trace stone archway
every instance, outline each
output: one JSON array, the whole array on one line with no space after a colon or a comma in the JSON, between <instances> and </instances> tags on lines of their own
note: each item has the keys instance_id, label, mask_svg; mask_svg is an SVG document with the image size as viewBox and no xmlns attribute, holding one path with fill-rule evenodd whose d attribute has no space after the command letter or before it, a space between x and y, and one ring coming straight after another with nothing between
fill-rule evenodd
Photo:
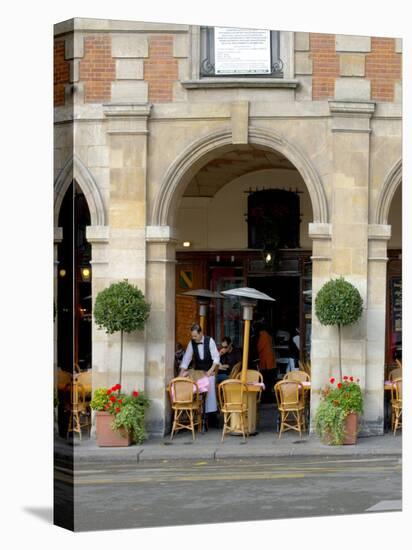
<instances>
[{"instance_id":1,"label":"stone archway","mask_svg":"<svg viewBox=\"0 0 412 550\"><path fill-rule=\"evenodd\" d=\"M166 172L154 200L149 216L150 224L146 229L147 253L147 295L153 306L153 313L149 322L149 332L152 336L147 348L148 369L146 375L146 387L152 403L148 425L152 433L164 434L169 428L168 403L165 393L165 383L173 376L175 305L175 250L176 238L174 233L176 213L178 209L180 199L193 176L210 161L223 153L235 150L240 145L233 142L232 128L226 128L199 139L183 150ZM249 127L248 136L248 145L281 153L298 171L308 190L312 206L313 220L309 232L312 239L315 252L314 261L329 259L320 255L317 249L319 240L323 254L325 240L330 240L330 232L328 206L325 191L321 180L314 166L300 149L272 131L265 129Z\"/></svg>"},{"instance_id":2,"label":"stone archway","mask_svg":"<svg viewBox=\"0 0 412 550\"><path fill-rule=\"evenodd\" d=\"M90 212L92 226L105 226L107 217L102 197L97 184L92 174L77 155L73 154L66 162L54 184L54 190L55 194L54 203L54 226L58 228L58 218L62 201L69 186L72 181L76 180L86 198Z\"/></svg>"},{"instance_id":3,"label":"stone archway","mask_svg":"<svg viewBox=\"0 0 412 550\"><path fill-rule=\"evenodd\" d=\"M379 197L373 223L385 225L388 223L388 219L390 207L395 193L398 187L402 182L402 162L400 158L395 164L389 172L384 181Z\"/></svg>"},{"instance_id":4,"label":"stone archway","mask_svg":"<svg viewBox=\"0 0 412 550\"><path fill-rule=\"evenodd\" d=\"M151 226L173 226L174 217L178 202L190 178L204 165L217 154L234 148L231 128L214 133L209 134L187 147L169 168L164 177L154 202L151 218ZM269 130L252 127L249 127L248 143L271 149L283 154L296 168L302 177L308 189L312 204L314 220L315 223L328 223L328 209L326 195L320 177L310 161L296 146L291 144L284 138Z\"/></svg>"}]
</instances>

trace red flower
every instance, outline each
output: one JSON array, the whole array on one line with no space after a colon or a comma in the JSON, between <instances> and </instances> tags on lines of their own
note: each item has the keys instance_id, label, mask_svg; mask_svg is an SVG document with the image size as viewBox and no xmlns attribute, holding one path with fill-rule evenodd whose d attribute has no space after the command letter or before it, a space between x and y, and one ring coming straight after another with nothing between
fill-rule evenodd
<instances>
[{"instance_id":1,"label":"red flower","mask_svg":"<svg viewBox=\"0 0 412 550\"><path fill-rule=\"evenodd\" d=\"M344 376L343 378L344 380L348 380L348 376Z\"/></svg>"},{"instance_id":2,"label":"red flower","mask_svg":"<svg viewBox=\"0 0 412 550\"><path fill-rule=\"evenodd\" d=\"M110 406L109 403L106 403L104 407L104 408L106 411L109 407Z\"/></svg>"},{"instance_id":3,"label":"red flower","mask_svg":"<svg viewBox=\"0 0 412 550\"><path fill-rule=\"evenodd\" d=\"M332 384L334 384L335 380L336 379L332 377L332 378L329 379L329 382Z\"/></svg>"},{"instance_id":4,"label":"red flower","mask_svg":"<svg viewBox=\"0 0 412 550\"><path fill-rule=\"evenodd\" d=\"M112 403L113 403L117 400L116 399L114 396L109 396L111 397L109 398Z\"/></svg>"},{"instance_id":5,"label":"red flower","mask_svg":"<svg viewBox=\"0 0 412 550\"><path fill-rule=\"evenodd\" d=\"M350 381L353 382L354 380L353 376L350 376Z\"/></svg>"},{"instance_id":6,"label":"red flower","mask_svg":"<svg viewBox=\"0 0 412 550\"><path fill-rule=\"evenodd\" d=\"M118 399L117 403L118 402L120 404L122 404L122 399Z\"/></svg>"},{"instance_id":7,"label":"red flower","mask_svg":"<svg viewBox=\"0 0 412 550\"><path fill-rule=\"evenodd\" d=\"M138 391L133 391L133 397L138 397L139 393Z\"/></svg>"},{"instance_id":8,"label":"red flower","mask_svg":"<svg viewBox=\"0 0 412 550\"><path fill-rule=\"evenodd\" d=\"M110 395L112 391L111 389L108 389L106 393L108 395Z\"/></svg>"},{"instance_id":9,"label":"red flower","mask_svg":"<svg viewBox=\"0 0 412 550\"><path fill-rule=\"evenodd\" d=\"M120 390L121 389L121 385L119 384L117 384L116 387L116 389Z\"/></svg>"},{"instance_id":10,"label":"red flower","mask_svg":"<svg viewBox=\"0 0 412 550\"><path fill-rule=\"evenodd\" d=\"M342 386L342 383L339 382L337 385L337 386L339 390Z\"/></svg>"},{"instance_id":11,"label":"red flower","mask_svg":"<svg viewBox=\"0 0 412 550\"><path fill-rule=\"evenodd\" d=\"M120 408L118 407L116 407L115 412L118 413L120 412Z\"/></svg>"},{"instance_id":12,"label":"red flower","mask_svg":"<svg viewBox=\"0 0 412 550\"><path fill-rule=\"evenodd\" d=\"M116 386L114 386L111 388L111 392L117 391L115 390L117 389Z\"/></svg>"}]
</instances>

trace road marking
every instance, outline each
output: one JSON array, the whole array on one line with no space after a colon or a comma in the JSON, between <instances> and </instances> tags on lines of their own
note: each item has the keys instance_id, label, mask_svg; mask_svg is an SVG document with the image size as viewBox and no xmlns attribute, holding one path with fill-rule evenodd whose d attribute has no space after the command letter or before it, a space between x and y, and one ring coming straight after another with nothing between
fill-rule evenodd
<instances>
[{"instance_id":1,"label":"road marking","mask_svg":"<svg viewBox=\"0 0 412 550\"><path fill-rule=\"evenodd\" d=\"M176 482L189 481L187 482L208 481L223 481L246 480L288 479L305 478L304 474L275 474L271 475L259 474L248 474L246 473L242 475L210 476L181 476L183 477L174 476L171 481ZM170 481L170 480L150 477L148 478L133 478L120 480L116 479L77 480L73 481L75 485L85 485L119 483L127 484L146 483L154 482L158 483L162 481Z\"/></svg>"},{"instance_id":2,"label":"road marking","mask_svg":"<svg viewBox=\"0 0 412 550\"><path fill-rule=\"evenodd\" d=\"M365 510L366 512L373 511L401 511L402 509L402 501L400 500L384 500L379 502L373 506Z\"/></svg>"}]
</instances>

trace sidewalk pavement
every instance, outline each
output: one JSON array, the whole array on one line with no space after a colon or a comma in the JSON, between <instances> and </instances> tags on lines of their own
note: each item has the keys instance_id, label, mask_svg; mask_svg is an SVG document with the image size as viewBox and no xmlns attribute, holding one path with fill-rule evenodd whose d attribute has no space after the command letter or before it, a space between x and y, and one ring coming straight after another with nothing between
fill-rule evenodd
<instances>
[{"instance_id":1,"label":"sidewalk pavement","mask_svg":"<svg viewBox=\"0 0 412 550\"><path fill-rule=\"evenodd\" d=\"M76 439L73 445L63 439L56 437L54 450L56 459L66 460L74 450L74 466L81 466L87 464L133 464L150 462L187 461L214 461L226 459L274 459L297 456L302 457L355 457L392 456L400 458L402 453L402 435L389 433L380 436L360 437L356 445L331 446L321 443L316 434L306 435L300 439L298 435L290 432L284 433L280 439L274 432L264 431L248 438L245 443L241 436L227 436L221 444L221 430L211 429L203 434L197 434L194 442L190 433L177 433L171 442L169 437L151 437L141 445L133 445L129 447L114 448L97 446L95 439Z\"/></svg>"}]
</instances>

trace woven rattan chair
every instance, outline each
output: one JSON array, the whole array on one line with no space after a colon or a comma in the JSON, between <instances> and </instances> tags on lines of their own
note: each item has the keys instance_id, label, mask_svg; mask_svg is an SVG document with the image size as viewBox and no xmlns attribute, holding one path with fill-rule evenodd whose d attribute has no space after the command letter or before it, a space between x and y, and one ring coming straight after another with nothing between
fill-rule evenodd
<instances>
[{"instance_id":1,"label":"woven rattan chair","mask_svg":"<svg viewBox=\"0 0 412 550\"><path fill-rule=\"evenodd\" d=\"M397 367L402 369L402 362L398 359L396 359L395 362L397 366Z\"/></svg>"},{"instance_id":2,"label":"woven rattan chair","mask_svg":"<svg viewBox=\"0 0 412 550\"><path fill-rule=\"evenodd\" d=\"M392 369L389 374L389 379L390 381L394 381L394 380L402 377L402 368L397 367L393 369Z\"/></svg>"},{"instance_id":3,"label":"woven rattan chair","mask_svg":"<svg viewBox=\"0 0 412 550\"><path fill-rule=\"evenodd\" d=\"M299 370L295 370L289 372L284 375L283 380L292 380L300 382L304 381L305 382L310 381L310 377L308 373Z\"/></svg>"},{"instance_id":4,"label":"woven rattan chair","mask_svg":"<svg viewBox=\"0 0 412 550\"><path fill-rule=\"evenodd\" d=\"M237 362L233 367L229 375L229 379L236 379L236 378L240 371L242 366L242 364L241 362Z\"/></svg>"},{"instance_id":5,"label":"woven rattan chair","mask_svg":"<svg viewBox=\"0 0 412 550\"><path fill-rule=\"evenodd\" d=\"M248 369L246 372L246 382L249 383L263 383L263 376L260 371ZM262 391L262 388L259 393L258 391L257 398L257 403L260 403ZM239 372L236 377L237 380L241 380L242 373L240 372Z\"/></svg>"},{"instance_id":6,"label":"woven rattan chair","mask_svg":"<svg viewBox=\"0 0 412 550\"><path fill-rule=\"evenodd\" d=\"M293 430L298 431L302 438L302 431L305 427L305 419L304 414L305 406L303 388L302 384L300 382L292 380L282 380L274 386L279 411L281 415L279 434L279 439L284 431Z\"/></svg>"},{"instance_id":7,"label":"woven rattan chair","mask_svg":"<svg viewBox=\"0 0 412 550\"><path fill-rule=\"evenodd\" d=\"M197 426L199 431L201 430L201 408L202 406L199 394L197 383L193 380L187 377L176 377L169 382L168 391L173 412L173 422L170 440L172 439L175 433L183 429L191 430L193 439L195 439L195 426Z\"/></svg>"},{"instance_id":8,"label":"woven rattan chair","mask_svg":"<svg viewBox=\"0 0 412 550\"><path fill-rule=\"evenodd\" d=\"M242 434L244 440L248 434L247 411L247 386L239 380L226 380L218 385L218 392L220 409L224 416L224 422L221 441L223 442L226 433L239 433L239 427L232 427L230 424L232 419L233 423L233 414L239 415L240 431Z\"/></svg>"},{"instance_id":9,"label":"woven rattan chair","mask_svg":"<svg viewBox=\"0 0 412 550\"><path fill-rule=\"evenodd\" d=\"M396 435L396 431L402 428L402 378L397 378L392 380L391 397L392 421L392 428L394 435Z\"/></svg>"},{"instance_id":10,"label":"woven rattan chair","mask_svg":"<svg viewBox=\"0 0 412 550\"><path fill-rule=\"evenodd\" d=\"M67 391L70 392L70 414L67 432L67 438L71 432L78 433L80 441L82 437L82 428L86 427L90 429L90 417L91 417L89 404L86 400L86 395L84 386L73 379L73 382L67 387Z\"/></svg>"}]
</instances>

